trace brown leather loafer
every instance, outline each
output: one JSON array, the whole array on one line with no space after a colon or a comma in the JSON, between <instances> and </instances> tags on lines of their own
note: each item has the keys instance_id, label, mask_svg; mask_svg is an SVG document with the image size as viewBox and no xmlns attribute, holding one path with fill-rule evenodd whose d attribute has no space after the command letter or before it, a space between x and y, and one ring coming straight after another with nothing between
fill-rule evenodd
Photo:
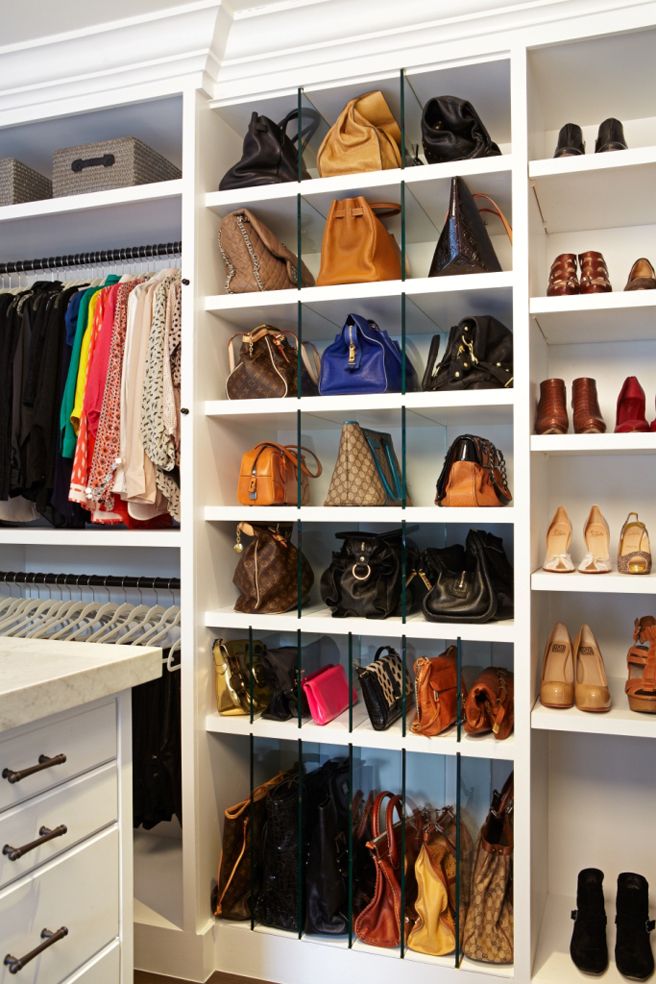
<instances>
[{"instance_id":1,"label":"brown leather loafer","mask_svg":"<svg viewBox=\"0 0 656 984\"><path fill-rule=\"evenodd\" d=\"M596 251L588 251L578 255L581 272L580 283L580 294L587 294L612 291L606 264L602 254Z\"/></svg>"},{"instance_id":2,"label":"brown leather loafer","mask_svg":"<svg viewBox=\"0 0 656 984\"><path fill-rule=\"evenodd\" d=\"M593 433L603 433L607 430L599 406L595 380L591 378L578 378L573 381L572 388L572 404L574 432L578 434Z\"/></svg>"},{"instance_id":3,"label":"brown leather loafer","mask_svg":"<svg viewBox=\"0 0 656 984\"><path fill-rule=\"evenodd\" d=\"M656 289L656 273L653 266L648 259L641 257L635 261L631 268L625 288L625 291L648 289Z\"/></svg>"},{"instance_id":4,"label":"brown leather loafer","mask_svg":"<svg viewBox=\"0 0 656 984\"><path fill-rule=\"evenodd\" d=\"M577 273L577 263L576 254L560 254L554 260L551 266L547 291L547 296L575 295L581 293Z\"/></svg>"},{"instance_id":5,"label":"brown leather loafer","mask_svg":"<svg viewBox=\"0 0 656 984\"><path fill-rule=\"evenodd\" d=\"M564 380L557 378L552 378L540 382L540 394L536 417L535 430L536 434L566 434L568 429L568 416L566 402L566 390Z\"/></svg>"}]
</instances>

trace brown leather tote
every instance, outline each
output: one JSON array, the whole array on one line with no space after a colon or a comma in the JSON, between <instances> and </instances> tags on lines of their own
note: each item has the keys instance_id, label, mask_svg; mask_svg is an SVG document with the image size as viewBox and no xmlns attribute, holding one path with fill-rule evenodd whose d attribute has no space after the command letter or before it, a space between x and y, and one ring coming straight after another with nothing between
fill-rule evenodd
<instances>
[{"instance_id":1,"label":"brown leather tote","mask_svg":"<svg viewBox=\"0 0 656 984\"><path fill-rule=\"evenodd\" d=\"M317 285L329 285L401 279L401 257L398 245L394 237L386 228L378 216L393 216L400 213L400 205L392 203L370 203L362 196L332 201L323 234L320 269L317 279Z\"/></svg>"},{"instance_id":2,"label":"brown leather tote","mask_svg":"<svg viewBox=\"0 0 656 984\"><path fill-rule=\"evenodd\" d=\"M298 566L300 562L301 604L307 602L314 580L314 574L306 559L291 542L292 524L278 524L274 526L244 522L238 525L235 547L242 552L233 576L233 582L240 592L233 610L245 613L281 614L298 607ZM244 551L241 541L242 534L253 538Z\"/></svg>"},{"instance_id":3,"label":"brown leather tote","mask_svg":"<svg viewBox=\"0 0 656 984\"><path fill-rule=\"evenodd\" d=\"M295 445L284 446L275 442L261 442L242 456L237 493L239 504L254 506L285 505L297 505L299 497L298 471L300 466L300 504L304 505L309 502L309 478L318 478L322 471L321 463L314 453L305 448L300 450L313 458L316 464L316 471L311 471L303 454L299 456L299 449Z\"/></svg>"},{"instance_id":4,"label":"brown leather tote","mask_svg":"<svg viewBox=\"0 0 656 984\"><path fill-rule=\"evenodd\" d=\"M225 290L229 293L234 293L275 290L298 287L298 258L277 237L272 231L249 210L244 208L230 213L222 220L218 235L218 243L226 268ZM302 286L314 286L314 278L305 265L300 263Z\"/></svg>"},{"instance_id":5,"label":"brown leather tote","mask_svg":"<svg viewBox=\"0 0 656 984\"><path fill-rule=\"evenodd\" d=\"M479 674L467 695L464 705L464 728L466 733L473 735L493 733L497 739L504 740L512 733L514 724L514 678L512 673L501 667L488 667Z\"/></svg>"},{"instance_id":6,"label":"brown leather tote","mask_svg":"<svg viewBox=\"0 0 656 984\"><path fill-rule=\"evenodd\" d=\"M415 684L416 716L411 729L413 733L434 736L443 732L456 722L458 713L457 678L457 648L452 645L440 655L435 657L421 657L414 661ZM464 683L460 683L464 701Z\"/></svg>"},{"instance_id":7,"label":"brown leather tote","mask_svg":"<svg viewBox=\"0 0 656 984\"><path fill-rule=\"evenodd\" d=\"M355 932L359 939L370 945L388 948L398 947L400 943L401 907L401 869L405 863L406 937L415 917L414 907L417 895L415 864L419 846L419 831L415 817L403 819L401 797L385 790L376 797L372 813L373 839L367 845L376 867L376 880L373 898L357 917L354 924ZM401 855L402 826L405 821L405 860ZM386 800L384 830L381 822L381 813ZM395 811L400 818L394 823Z\"/></svg>"},{"instance_id":8,"label":"brown leather tote","mask_svg":"<svg viewBox=\"0 0 656 984\"><path fill-rule=\"evenodd\" d=\"M378 90L350 99L324 138L317 155L317 165L321 177L327 176L401 167L401 132L398 124L394 118L382 92Z\"/></svg>"},{"instance_id":9,"label":"brown leather tote","mask_svg":"<svg viewBox=\"0 0 656 984\"><path fill-rule=\"evenodd\" d=\"M473 435L466 434L459 437L454 441L447 452L442 470L437 482L435 501L437 505L447 507L467 507L504 506L513 499L508 487L505 459L502 452L489 440Z\"/></svg>"}]
</instances>

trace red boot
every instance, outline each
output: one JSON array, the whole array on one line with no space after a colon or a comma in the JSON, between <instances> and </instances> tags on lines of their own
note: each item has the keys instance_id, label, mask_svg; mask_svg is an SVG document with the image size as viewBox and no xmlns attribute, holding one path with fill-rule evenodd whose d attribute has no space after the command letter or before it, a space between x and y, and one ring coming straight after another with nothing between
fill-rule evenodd
<instances>
[{"instance_id":1,"label":"red boot","mask_svg":"<svg viewBox=\"0 0 656 984\"><path fill-rule=\"evenodd\" d=\"M617 409L615 433L637 432L646 432L650 429L645 417L646 405L646 399L644 391L636 376L628 376L625 381L620 391L617 402Z\"/></svg>"}]
</instances>

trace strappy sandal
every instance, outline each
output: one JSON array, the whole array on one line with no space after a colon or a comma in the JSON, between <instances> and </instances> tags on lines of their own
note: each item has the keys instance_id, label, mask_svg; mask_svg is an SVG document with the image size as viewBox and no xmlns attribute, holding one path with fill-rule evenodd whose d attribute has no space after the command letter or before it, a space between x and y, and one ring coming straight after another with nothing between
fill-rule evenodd
<instances>
[{"instance_id":1,"label":"strappy sandal","mask_svg":"<svg viewBox=\"0 0 656 984\"><path fill-rule=\"evenodd\" d=\"M547 296L575 295L580 293L580 286L578 278L576 254L559 254L554 260L551 266L547 290Z\"/></svg>"},{"instance_id":2,"label":"strappy sandal","mask_svg":"<svg viewBox=\"0 0 656 984\"><path fill-rule=\"evenodd\" d=\"M656 619L652 615L635 619L633 638L635 644L630 647L627 654L628 677L625 687L630 709L637 712L656 714Z\"/></svg>"}]
</instances>

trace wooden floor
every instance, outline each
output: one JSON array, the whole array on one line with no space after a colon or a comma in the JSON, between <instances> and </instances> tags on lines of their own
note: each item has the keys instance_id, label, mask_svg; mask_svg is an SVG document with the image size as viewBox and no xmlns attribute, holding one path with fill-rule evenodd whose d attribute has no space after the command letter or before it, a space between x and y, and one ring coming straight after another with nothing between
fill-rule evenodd
<instances>
[{"instance_id":1,"label":"wooden floor","mask_svg":"<svg viewBox=\"0 0 656 984\"><path fill-rule=\"evenodd\" d=\"M188 982L178 978L165 977L142 971L135 971L134 984L188 984ZM268 984L268 982L263 981L231 974L217 972L208 980L207 984Z\"/></svg>"}]
</instances>

